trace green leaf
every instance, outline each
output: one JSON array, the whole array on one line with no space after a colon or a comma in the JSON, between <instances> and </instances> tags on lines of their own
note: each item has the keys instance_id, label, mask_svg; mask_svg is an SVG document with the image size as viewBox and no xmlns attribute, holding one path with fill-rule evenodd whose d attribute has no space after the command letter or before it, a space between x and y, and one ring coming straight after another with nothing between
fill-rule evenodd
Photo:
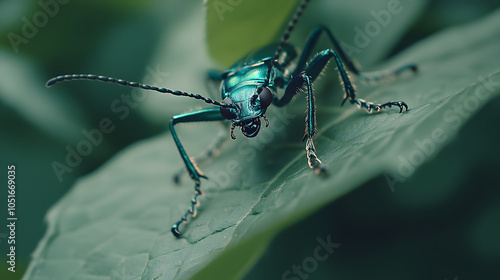
<instances>
[{"instance_id":1,"label":"green leaf","mask_svg":"<svg viewBox=\"0 0 500 280\"><path fill-rule=\"evenodd\" d=\"M366 1L362 0L352 1L311 1L295 28L289 40L300 48L305 43L303 39L307 37L316 25L321 24L330 27L338 40L344 44L352 46L352 56L364 64L370 63L387 54L390 49L401 37L425 6L427 1L400 1L394 13L390 13L388 6L391 1L381 0ZM206 5L206 38L210 55L218 62L227 67L234 63L249 52L266 45L280 40L288 22L292 17L300 1L296 0L292 1L282 0L274 1L207 0ZM365 34L366 38L358 41L356 33L358 29ZM373 29L373 23L378 24L377 18L383 24Z\"/></svg>"},{"instance_id":2,"label":"green leaf","mask_svg":"<svg viewBox=\"0 0 500 280\"><path fill-rule=\"evenodd\" d=\"M191 277L207 279L232 279L244 275L277 233L372 178L387 172L402 178L408 177L424 162L428 160L457 134L463 124L488 101L500 93L500 67L497 62L500 46L500 10L487 18L471 25L448 30L419 43L384 66L389 68L416 61L420 68L419 74L381 85L358 85L359 96L371 101L405 100L411 108L408 112L399 115L395 109L371 115L352 107L339 108L342 93L316 88L319 130L315 143L318 155L329 168L329 176L325 178L315 176L307 165L302 138L305 102L299 98L291 105L281 109L269 108L270 128L264 128L256 139L238 139L227 144L220 156L201 168L211 180L201 182L206 194L197 218L184 228L184 237L178 240L170 234L170 227L188 207L193 191L191 181L186 177L179 188L172 184L171 177L182 166L171 136L165 135L135 144L92 174L84 178L47 213L48 230L38 247L24 279L100 278L105 279L187 279ZM192 156L206 145L215 133L213 124L203 124L192 130L180 128L180 137ZM430 141L434 147L431 152L421 146ZM334 74L327 72L323 80Z\"/></svg>"}]
</instances>

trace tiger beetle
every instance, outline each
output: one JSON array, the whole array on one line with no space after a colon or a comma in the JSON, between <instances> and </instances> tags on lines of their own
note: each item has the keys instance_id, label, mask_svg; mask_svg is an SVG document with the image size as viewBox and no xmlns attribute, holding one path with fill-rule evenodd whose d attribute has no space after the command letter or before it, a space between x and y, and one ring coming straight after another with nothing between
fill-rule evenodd
<instances>
[{"instance_id":1,"label":"tiger beetle","mask_svg":"<svg viewBox=\"0 0 500 280\"><path fill-rule=\"evenodd\" d=\"M356 98L356 91L348 72L365 81L375 81L398 76L406 71L417 72L416 64L408 64L391 71L381 71L368 73L360 71L347 56L329 29L319 24L311 33L299 57L295 48L288 41L290 35L310 0L302 0L279 43L270 45L249 54L237 62L229 69L221 74L209 71L209 80L220 82L222 103L200 95L122 80L109 77L86 74L63 75L50 79L47 83L48 87L62 81L77 80L95 80L127 86L198 99L217 107L202 109L183 114L175 115L170 122L171 134L187 170L194 183L195 193L188 210L172 227L171 231L177 237L181 236L180 225L188 222L189 215L195 218L199 204L198 197L203 194L200 185L200 178L208 179L187 154L175 130L176 125L182 123L231 120L230 137L236 139L234 132L236 127L240 127L242 134L249 138L257 136L261 128L261 117L268 128L269 122L265 114L271 104L280 107L287 105L302 89L307 95L307 102L304 137L306 154L309 166L318 174L324 174L327 170L316 154L313 138L316 132L316 112L312 84L325 67L328 61L333 58L339 72L344 94L342 105L347 101L369 112L378 112L387 107L398 106L400 113L409 107L402 101L377 104ZM308 64L314 47L322 34L326 35L332 46L316 54ZM205 158L213 153L212 148L203 154ZM280 98L277 89L284 89L284 93Z\"/></svg>"}]
</instances>

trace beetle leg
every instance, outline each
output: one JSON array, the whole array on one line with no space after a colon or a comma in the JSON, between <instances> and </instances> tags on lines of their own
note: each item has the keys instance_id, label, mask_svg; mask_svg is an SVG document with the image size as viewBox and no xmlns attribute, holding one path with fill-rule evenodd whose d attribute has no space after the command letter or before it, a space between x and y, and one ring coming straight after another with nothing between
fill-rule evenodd
<instances>
[{"instance_id":1,"label":"beetle leg","mask_svg":"<svg viewBox=\"0 0 500 280\"><path fill-rule=\"evenodd\" d=\"M395 106L399 107L400 113L404 110L408 110L408 106L404 101L389 102L381 104L377 104L356 98L356 90L352 83L347 71L366 81L377 81L398 76L407 71L417 72L417 66L413 64L404 65L393 71L380 71L368 73L360 71L348 57L329 29L324 26L320 25L315 28L307 41L305 46L296 66L292 71L292 77L282 98L275 97L273 103L277 106L283 106L292 100L293 96L299 91L295 90L287 90L291 86L292 89L300 88L302 81L293 77L299 77L304 70L310 78L311 82L314 81L325 67L328 61L333 57L337 66L341 79L344 90L344 97L342 105L348 100L352 104L357 104L360 109L366 109L369 113L373 112L377 112L385 108ZM321 34L326 34L333 45L334 49L326 49L317 54L310 63L306 68L306 63L311 55L314 48ZM299 86L293 83L301 84Z\"/></svg>"}]
</instances>

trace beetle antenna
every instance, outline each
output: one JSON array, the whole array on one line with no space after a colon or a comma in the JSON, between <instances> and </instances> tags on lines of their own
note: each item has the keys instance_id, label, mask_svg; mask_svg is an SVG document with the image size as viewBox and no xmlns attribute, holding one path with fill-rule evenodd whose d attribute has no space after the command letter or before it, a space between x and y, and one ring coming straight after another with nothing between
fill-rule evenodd
<instances>
[{"instance_id":1,"label":"beetle antenna","mask_svg":"<svg viewBox=\"0 0 500 280\"><path fill-rule=\"evenodd\" d=\"M293 18L288 24L287 30L286 30L276 51L274 54L273 61L276 61L279 57L283 49L289 38L291 33L306 7L310 0L303 0L299 7L297 9Z\"/></svg>"},{"instance_id":2,"label":"beetle antenna","mask_svg":"<svg viewBox=\"0 0 500 280\"><path fill-rule=\"evenodd\" d=\"M75 80L96 80L104 82L114 83L119 85L155 91L162 93L169 93L178 96L184 96L201 100L209 104L215 105L221 107L234 108L235 105L229 104L224 104L216 101L209 98L204 97L198 94L194 94L180 91L176 90L172 90L160 87L137 83L138 82L131 82L124 80L110 77L93 75L94 74L75 74L71 75L64 75L52 78L46 84L47 88L59 82Z\"/></svg>"}]
</instances>

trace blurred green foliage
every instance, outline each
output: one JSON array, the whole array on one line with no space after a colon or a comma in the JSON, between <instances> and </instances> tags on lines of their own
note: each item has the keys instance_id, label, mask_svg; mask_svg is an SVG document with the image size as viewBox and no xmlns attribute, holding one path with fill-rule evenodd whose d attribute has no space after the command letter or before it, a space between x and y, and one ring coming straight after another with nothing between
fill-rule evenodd
<instances>
[{"instance_id":1,"label":"blurred green foliage","mask_svg":"<svg viewBox=\"0 0 500 280\"><path fill-rule=\"evenodd\" d=\"M385 175L378 176L299 223L290 227L276 237L258 263L244 279L281 279L284 272L302 264L305 258L314 256L313 251L318 245L317 238L330 235L333 241L342 244L329 258L319 263L318 270L310 274L310 279L406 279L410 280L425 279L493 279L499 274L500 248L500 206L500 192L496 179L500 166L499 161L498 132L490 130L498 123L500 98L496 97L468 122L453 141L430 161L421 166L408 180L396 184L392 193Z\"/></svg>"},{"instance_id":2,"label":"blurred green foliage","mask_svg":"<svg viewBox=\"0 0 500 280\"><path fill-rule=\"evenodd\" d=\"M218 64L206 57L207 48L198 48L204 40L204 29L196 33L183 33L183 25L204 20L200 9L201 1L72 1L60 6L56 15L48 17L47 23L36 27L35 35L16 49L9 34L22 35L27 21L33 23L37 14L45 9L36 1L6 1L0 2L0 150L1 166L16 164L18 168L18 200L17 257L19 269L14 278L6 272L5 260L6 242L0 243L1 279L19 279L31 253L45 231L44 217L50 206L66 193L77 179L99 167L120 150L132 143L163 132L171 115L189 110L200 104L161 98L161 103L152 98L147 100L136 109L129 106L129 115L123 119L110 108L117 99L123 105L122 94L131 94L129 89L97 83L70 83L49 89L44 88L44 81L53 76L72 73L94 73L141 81L148 77L148 69L160 68L169 74L161 85L188 91L204 92L203 71ZM384 177L376 178L299 224L286 230L273 241L266 254L249 275L249 279L278 277L293 264L299 264L316 246L316 237L331 234L342 244L337 253L320 266L311 279L334 276L345 279L385 279L389 278L422 279L485 278L497 272L494 265L499 261L498 224L500 213L498 208L499 194L494 188L498 167L498 133L490 127L496 127L498 98L469 122L455 140L434 158L423 166L407 181L397 185L396 192L390 194ZM383 35L356 58L367 67L442 29L476 20L499 6L496 0L462 1L441 0L431 1L409 30L400 28ZM116 127L113 133L105 135L101 143L60 181L53 170L53 162L66 163L68 155L67 147L75 148L86 139L82 131L92 131L107 117ZM370 4L364 1L345 1L333 4L343 8L331 11L341 23L331 27L342 38L350 38L352 27L363 23L348 7L363 7ZM320 15L303 19L291 42L300 45L312 26L318 23ZM202 53L183 53L172 44L178 40ZM315 11L322 11L328 16L330 10L320 6L328 2L320 1ZM185 134L196 137L196 129ZM0 219L6 221L2 209ZM6 208L3 198L0 209ZM215 58L220 63L231 63ZM410 28L411 20L404 23ZM168 67L170 61L176 68ZM312 227L316 231L304 231Z\"/></svg>"}]
</instances>

